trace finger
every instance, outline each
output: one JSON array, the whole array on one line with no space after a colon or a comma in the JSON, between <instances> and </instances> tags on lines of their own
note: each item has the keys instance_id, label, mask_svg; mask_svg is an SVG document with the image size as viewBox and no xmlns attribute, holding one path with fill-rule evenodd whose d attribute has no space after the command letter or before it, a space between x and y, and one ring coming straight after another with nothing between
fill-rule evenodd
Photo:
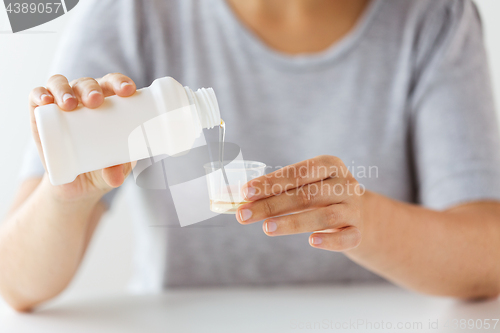
<instances>
[{"instance_id":1,"label":"finger","mask_svg":"<svg viewBox=\"0 0 500 333\"><path fill-rule=\"evenodd\" d=\"M34 114L34 109L39 106L49 104L54 102L54 98L46 88L42 87L37 87L31 91L29 96L30 118L31 128L35 138L36 142L39 142L38 130L36 124L36 120Z\"/></svg>"},{"instance_id":2,"label":"finger","mask_svg":"<svg viewBox=\"0 0 500 333\"><path fill-rule=\"evenodd\" d=\"M105 182L111 187L115 188L121 186L126 178L130 173L132 169L131 163L124 164L110 167L102 169L102 176Z\"/></svg>"},{"instance_id":3,"label":"finger","mask_svg":"<svg viewBox=\"0 0 500 333\"><path fill-rule=\"evenodd\" d=\"M349 196L355 193L354 189L348 188L351 186L350 181L344 178L331 178L306 185L299 188L293 189L280 194L248 203L239 207L237 213L237 218L240 223L250 223L259 221L268 218L325 206L341 202Z\"/></svg>"},{"instance_id":4,"label":"finger","mask_svg":"<svg viewBox=\"0 0 500 333\"><path fill-rule=\"evenodd\" d=\"M315 232L309 237L309 241L310 245L316 248L332 251L336 251L336 252L349 250L355 248L361 243L362 237L361 233L357 227L351 226L336 231L330 232Z\"/></svg>"},{"instance_id":5,"label":"finger","mask_svg":"<svg viewBox=\"0 0 500 333\"><path fill-rule=\"evenodd\" d=\"M136 86L133 80L126 76L122 74L118 73L111 73L97 80L101 87L105 97L116 95L123 97L127 97L133 95L136 90Z\"/></svg>"},{"instance_id":6,"label":"finger","mask_svg":"<svg viewBox=\"0 0 500 333\"><path fill-rule=\"evenodd\" d=\"M30 125L32 133L33 138L35 142L41 161L46 170L46 166L42 149L39 135L35 117L34 115L34 111L36 107L48 104L54 103L54 98L50 92L44 87L37 87L30 92L29 98L30 120Z\"/></svg>"},{"instance_id":7,"label":"finger","mask_svg":"<svg viewBox=\"0 0 500 333\"><path fill-rule=\"evenodd\" d=\"M37 87L30 92L29 99L29 103L30 107L34 109L35 108L39 106L49 104L54 102L54 99L51 93L44 87Z\"/></svg>"},{"instance_id":8,"label":"finger","mask_svg":"<svg viewBox=\"0 0 500 333\"><path fill-rule=\"evenodd\" d=\"M315 158L297 163L286 167L264 176L259 177L249 182L242 187L242 194L248 201L253 201L281 193L285 191L328 178L346 175L344 177L350 176L350 173L340 159L333 156L323 155Z\"/></svg>"},{"instance_id":9,"label":"finger","mask_svg":"<svg viewBox=\"0 0 500 333\"><path fill-rule=\"evenodd\" d=\"M102 171L102 176L105 182L111 187L115 188L121 186L124 181L125 177L124 173L124 169L123 165L116 165L118 166L107 167L109 168L104 168Z\"/></svg>"},{"instance_id":10,"label":"finger","mask_svg":"<svg viewBox=\"0 0 500 333\"><path fill-rule=\"evenodd\" d=\"M263 224L263 231L269 236L289 235L302 233L319 231L327 229L334 229L343 228L351 225L348 208L346 204L335 204L329 206L300 213L277 217L265 220Z\"/></svg>"},{"instance_id":11,"label":"finger","mask_svg":"<svg viewBox=\"0 0 500 333\"><path fill-rule=\"evenodd\" d=\"M100 106L104 101L104 95L101 87L95 79L86 77L85 78L81 78L74 81L71 84L76 97L83 105L89 108L96 108Z\"/></svg>"},{"instance_id":12,"label":"finger","mask_svg":"<svg viewBox=\"0 0 500 333\"><path fill-rule=\"evenodd\" d=\"M74 110L78 105L78 101L75 95L73 90L69 84L68 80L64 76L60 75L54 75L48 80L47 85L47 89L54 97L57 104L62 110L69 111Z\"/></svg>"}]
</instances>

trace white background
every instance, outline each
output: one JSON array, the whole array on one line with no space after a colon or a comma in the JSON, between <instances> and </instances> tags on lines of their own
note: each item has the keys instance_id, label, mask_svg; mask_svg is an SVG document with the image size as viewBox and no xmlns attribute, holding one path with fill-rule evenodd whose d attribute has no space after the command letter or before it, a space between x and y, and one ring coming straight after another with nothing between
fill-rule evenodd
<instances>
[{"instance_id":1,"label":"white background","mask_svg":"<svg viewBox=\"0 0 500 333\"><path fill-rule=\"evenodd\" d=\"M27 104L27 97L31 89L44 84L47 78L48 67L54 54L55 47L67 21L71 19L72 12L58 19L24 33L11 34L6 13L0 5L0 164L0 219L4 218L18 185L17 174L21 163L23 150L30 139ZM129 218L126 203L119 195L113 208L101 223L92 242L81 269L67 292L104 291L108 292L123 291L130 275L130 266L133 241L131 223ZM482 14L486 36L486 42L489 53L496 98L500 102L500 39L498 35L500 31L500 0L476 0Z\"/></svg>"}]
</instances>

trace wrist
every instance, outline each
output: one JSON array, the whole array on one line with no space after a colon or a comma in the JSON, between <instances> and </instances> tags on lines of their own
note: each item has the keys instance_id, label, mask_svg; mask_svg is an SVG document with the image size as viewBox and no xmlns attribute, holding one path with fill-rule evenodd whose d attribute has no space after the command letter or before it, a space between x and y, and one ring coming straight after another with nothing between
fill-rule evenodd
<instances>
[{"instance_id":1,"label":"wrist","mask_svg":"<svg viewBox=\"0 0 500 333\"><path fill-rule=\"evenodd\" d=\"M384 228L382 225L385 218L383 212L390 211L390 208L383 208L388 205L388 202L384 202L385 197L382 196L370 191L366 191L360 198L361 202L360 206L361 212L362 229L361 227L362 237L361 242L357 247L345 252L350 257L363 257L372 254L374 249L374 243L377 242L383 241Z\"/></svg>"},{"instance_id":2,"label":"wrist","mask_svg":"<svg viewBox=\"0 0 500 333\"><path fill-rule=\"evenodd\" d=\"M47 172L43 177L39 187L42 192L56 203L68 206L81 205L95 205L108 191L103 190L83 191L74 188L75 186L69 184L65 185L55 186L51 184Z\"/></svg>"}]
</instances>

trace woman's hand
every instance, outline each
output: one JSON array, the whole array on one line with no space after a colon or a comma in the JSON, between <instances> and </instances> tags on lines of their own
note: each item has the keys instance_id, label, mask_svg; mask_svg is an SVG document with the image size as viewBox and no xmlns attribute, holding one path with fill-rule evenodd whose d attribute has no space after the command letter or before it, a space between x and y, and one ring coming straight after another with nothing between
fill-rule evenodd
<instances>
[{"instance_id":1,"label":"woman's hand","mask_svg":"<svg viewBox=\"0 0 500 333\"><path fill-rule=\"evenodd\" d=\"M32 90L29 97L29 107L32 133L38 149L40 157L45 168L44 157L34 115L34 109L38 106L55 103L64 111L73 111L80 104L89 108L97 108L104 102L104 98L115 94L122 97L132 96L136 90L136 85L131 79L124 75L117 73L107 75L100 79L86 78L80 78L69 83L65 76L59 75L52 76L48 81L46 87L39 87ZM78 200L87 197L101 196L113 188L121 185L132 169L131 164L127 163L80 175L72 183L59 186L52 186L59 199L70 200Z\"/></svg>"},{"instance_id":2,"label":"woman's hand","mask_svg":"<svg viewBox=\"0 0 500 333\"><path fill-rule=\"evenodd\" d=\"M257 222L265 219L263 226L264 232L270 236L276 236L303 233L312 233L309 239L311 246L322 249L334 251L343 251L351 249L359 245L361 241L363 230L363 219L362 212L364 188L358 183L341 160L337 157L324 155L289 166L253 180L244 185L242 191L247 200L252 202L242 205L238 210L236 216L241 225Z\"/></svg>"}]
</instances>

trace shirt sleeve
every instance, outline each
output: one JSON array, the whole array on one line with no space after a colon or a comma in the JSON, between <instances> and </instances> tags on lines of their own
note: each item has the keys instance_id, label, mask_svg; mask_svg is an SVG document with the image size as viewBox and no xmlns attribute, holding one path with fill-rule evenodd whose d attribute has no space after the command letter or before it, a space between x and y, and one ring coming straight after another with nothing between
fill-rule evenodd
<instances>
[{"instance_id":1,"label":"shirt sleeve","mask_svg":"<svg viewBox=\"0 0 500 333\"><path fill-rule=\"evenodd\" d=\"M144 26L141 20L142 2L137 0L86 0L79 3L72 12L71 22L66 26L48 75L61 74L67 77L70 82L76 78L85 77L99 78L109 73L120 72L130 77L135 81L138 88L144 87L148 84L145 71L142 66L145 46L142 37ZM40 159L34 142L30 142L26 150L22 166L19 175L22 180L33 177L42 177L45 171ZM103 201L109 206L117 191L113 190L104 197Z\"/></svg>"},{"instance_id":2,"label":"shirt sleeve","mask_svg":"<svg viewBox=\"0 0 500 333\"><path fill-rule=\"evenodd\" d=\"M436 1L436 3L445 4L428 14L419 41L415 43L417 48L415 59L415 81L411 97L411 138L419 202L428 207L436 209L444 209L458 204L481 200L500 200L500 143L498 126L489 75L489 69L482 34L482 29L479 15L475 6L470 0Z\"/></svg>"}]
</instances>

